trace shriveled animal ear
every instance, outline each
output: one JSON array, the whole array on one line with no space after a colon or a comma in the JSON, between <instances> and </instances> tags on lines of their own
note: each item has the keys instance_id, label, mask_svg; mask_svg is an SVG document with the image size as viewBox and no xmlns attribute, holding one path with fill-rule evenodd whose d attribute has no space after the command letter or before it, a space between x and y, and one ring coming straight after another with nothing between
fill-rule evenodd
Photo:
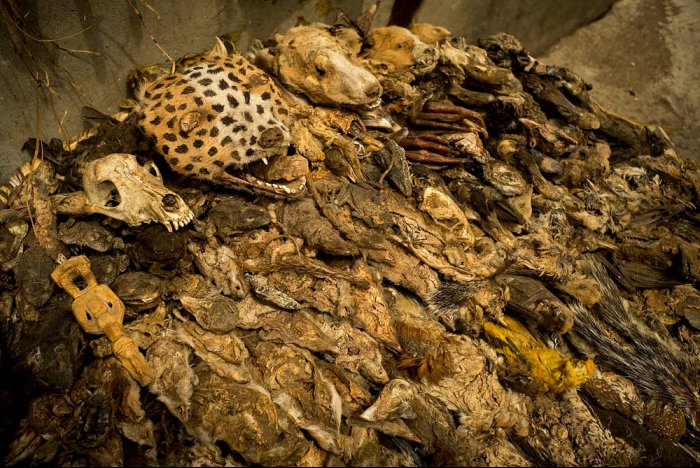
<instances>
[{"instance_id":1,"label":"shriveled animal ear","mask_svg":"<svg viewBox=\"0 0 700 468\"><path fill-rule=\"evenodd\" d=\"M308 26L311 25L311 22L307 20L304 16L298 16L295 25L294 23L294 27L304 26Z\"/></svg>"},{"instance_id":2,"label":"shriveled animal ear","mask_svg":"<svg viewBox=\"0 0 700 468\"><path fill-rule=\"evenodd\" d=\"M342 9L338 8L336 12L336 19L333 25L340 26L338 25L343 26L354 27L354 23L353 22Z\"/></svg>"},{"instance_id":3,"label":"shriveled animal ear","mask_svg":"<svg viewBox=\"0 0 700 468\"><path fill-rule=\"evenodd\" d=\"M367 9L354 21L356 27L361 30L361 37L366 37L371 27L372 22L378 11L379 5L379 0L373 4L369 5Z\"/></svg>"},{"instance_id":4,"label":"shriveled animal ear","mask_svg":"<svg viewBox=\"0 0 700 468\"><path fill-rule=\"evenodd\" d=\"M238 53L238 50L233 39L230 34L228 35L221 35L216 37L223 45L226 51L226 55L232 55Z\"/></svg>"},{"instance_id":5,"label":"shriveled animal ear","mask_svg":"<svg viewBox=\"0 0 700 468\"><path fill-rule=\"evenodd\" d=\"M254 61L254 64L266 72L273 75L278 75L279 68L276 55L276 47L268 47L260 49L255 53L253 61Z\"/></svg>"},{"instance_id":6,"label":"shriveled animal ear","mask_svg":"<svg viewBox=\"0 0 700 468\"><path fill-rule=\"evenodd\" d=\"M355 20L350 19L342 9L338 8L336 16L335 26L343 26L355 29L361 39L364 40L371 27L371 24L378 10L379 1L371 5Z\"/></svg>"}]
</instances>

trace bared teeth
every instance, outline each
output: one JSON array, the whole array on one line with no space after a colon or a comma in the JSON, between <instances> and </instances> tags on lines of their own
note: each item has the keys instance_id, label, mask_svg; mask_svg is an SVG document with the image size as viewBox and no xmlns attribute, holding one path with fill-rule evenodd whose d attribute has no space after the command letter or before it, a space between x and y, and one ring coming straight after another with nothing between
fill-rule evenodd
<instances>
[{"instance_id":1,"label":"bared teeth","mask_svg":"<svg viewBox=\"0 0 700 468\"><path fill-rule=\"evenodd\" d=\"M263 157L262 160L265 165L268 165L268 161L267 157Z\"/></svg>"},{"instance_id":2,"label":"bared teeth","mask_svg":"<svg viewBox=\"0 0 700 468\"><path fill-rule=\"evenodd\" d=\"M246 174L246 180L254 186L278 193L282 192L286 194L296 194L301 192L305 187L306 183L306 179L302 178L301 182L300 182L298 187L290 187L289 185L283 184L272 183L261 180L255 177L250 174Z\"/></svg>"}]
</instances>

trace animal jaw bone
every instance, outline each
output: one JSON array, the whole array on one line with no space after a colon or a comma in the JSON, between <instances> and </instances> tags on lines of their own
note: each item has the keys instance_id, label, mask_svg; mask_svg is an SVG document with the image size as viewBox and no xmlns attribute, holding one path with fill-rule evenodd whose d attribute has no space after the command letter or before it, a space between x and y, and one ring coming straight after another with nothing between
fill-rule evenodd
<instances>
[{"instance_id":1,"label":"animal jaw bone","mask_svg":"<svg viewBox=\"0 0 700 468\"><path fill-rule=\"evenodd\" d=\"M150 162L142 166L138 164L135 156L124 153L115 153L86 164L83 171L83 192L54 197L55 208L58 213L76 215L100 214L123 221L132 226L144 223L157 222L161 223L170 231L179 229L189 223L195 216L181 197L165 187L160 173L154 163Z\"/></svg>"}]
</instances>

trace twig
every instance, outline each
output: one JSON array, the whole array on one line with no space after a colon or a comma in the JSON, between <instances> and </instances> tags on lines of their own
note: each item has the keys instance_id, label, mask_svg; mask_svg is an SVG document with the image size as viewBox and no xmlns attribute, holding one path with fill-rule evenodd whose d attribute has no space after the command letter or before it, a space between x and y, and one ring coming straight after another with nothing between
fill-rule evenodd
<instances>
[{"instance_id":1,"label":"twig","mask_svg":"<svg viewBox=\"0 0 700 468\"><path fill-rule=\"evenodd\" d=\"M132 9L135 13L144 29L149 35L151 39L156 46L161 52L171 63L171 73L175 73L175 62L172 58L163 48L159 43L145 22L142 14L138 7L134 4L132 0L127 0L127 2ZM146 2L146 6L151 8ZM160 18L158 14L156 11L156 15Z\"/></svg>"}]
</instances>

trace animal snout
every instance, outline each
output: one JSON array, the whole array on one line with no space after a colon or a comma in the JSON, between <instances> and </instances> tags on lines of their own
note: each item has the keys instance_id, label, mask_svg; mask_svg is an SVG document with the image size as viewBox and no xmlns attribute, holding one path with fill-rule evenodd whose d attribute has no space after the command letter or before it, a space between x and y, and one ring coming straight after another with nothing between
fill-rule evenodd
<instances>
[{"instance_id":1,"label":"animal snout","mask_svg":"<svg viewBox=\"0 0 700 468\"><path fill-rule=\"evenodd\" d=\"M382 89L381 85L377 82L376 81L370 85L365 91L365 93L367 97L373 100L379 98L380 94L381 96Z\"/></svg>"},{"instance_id":2,"label":"animal snout","mask_svg":"<svg viewBox=\"0 0 700 468\"><path fill-rule=\"evenodd\" d=\"M176 211L179 207L179 202L177 197L173 194L166 194L162 199L162 203L164 210L172 212Z\"/></svg>"},{"instance_id":3,"label":"animal snout","mask_svg":"<svg viewBox=\"0 0 700 468\"><path fill-rule=\"evenodd\" d=\"M258 141L260 146L264 148L270 148L275 146L279 146L283 141L284 135L281 129L277 127L273 127L267 129L262 132Z\"/></svg>"}]
</instances>

